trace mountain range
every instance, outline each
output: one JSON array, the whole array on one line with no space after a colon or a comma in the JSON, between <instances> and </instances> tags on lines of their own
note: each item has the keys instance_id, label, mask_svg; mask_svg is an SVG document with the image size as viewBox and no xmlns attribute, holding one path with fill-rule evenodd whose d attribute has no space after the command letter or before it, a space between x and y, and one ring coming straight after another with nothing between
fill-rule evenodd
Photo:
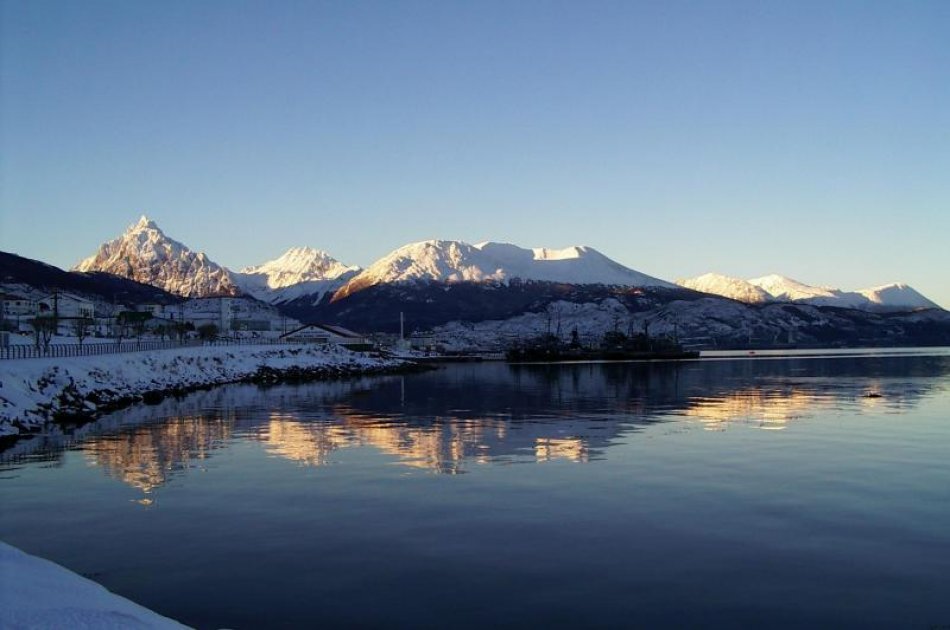
<instances>
[{"instance_id":1,"label":"mountain range","mask_svg":"<svg viewBox=\"0 0 950 630\"><path fill-rule=\"evenodd\" d=\"M771 302L788 302L869 310L914 310L940 307L905 283L893 283L855 291L843 291L837 288L812 286L784 276L776 274L745 280L716 273L709 273L693 278L677 280L677 284L683 287L752 304Z\"/></svg>"},{"instance_id":2,"label":"mountain range","mask_svg":"<svg viewBox=\"0 0 950 630\"><path fill-rule=\"evenodd\" d=\"M247 294L274 305L293 303L315 306L327 301L339 301L367 288L382 285L429 282L507 284L513 281L629 287L685 288L750 304L784 302L874 310L911 310L940 307L904 283L893 283L855 291L813 286L776 274L748 280L712 273L671 283L623 266L588 246L574 246L562 249L524 248L509 243L489 242L474 244L450 240L429 240L404 245L381 258L365 269L343 263L323 251L308 247L294 247L275 259L233 272L165 235L153 220L143 216L120 236L102 245L94 255L80 262L74 270L105 272L155 286L185 297Z\"/></svg>"},{"instance_id":3,"label":"mountain range","mask_svg":"<svg viewBox=\"0 0 950 630\"><path fill-rule=\"evenodd\" d=\"M147 283L186 297L202 297L245 293L275 305L304 298L316 304L328 296L341 299L374 285L413 282L471 282L506 283L512 280L582 284L674 287L674 285L623 266L590 247L576 246L563 249L528 249L505 243L486 242L473 245L461 241L429 240L400 247L364 269L344 264L323 251L307 247L292 248L274 260L232 271L212 261L202 252L196 252L166 235L153 220L143 216L120 236L100 246L97 252L76 265L75 271L101 271Z\"/></svg>"},{"instance_id":4,"label":"mountain range","mask_svg":"<svg viewBox=\"0 0 950 630\"><path fill-rule=\"evenodd\" d=\"M295 247L271 261L233 271L165 235L155 222L144 217L68 272L10 254L0 258L0 290L13 294L58 288L94 294L111 301L120 295L132 302L244 294L271 305L289 318L343 325L364 332L397 332L402 312L409 331L430 331L448 346L470 343L475 347L502 347L512 339L547 331L566 334L574 328L591 343L611 329L675 335L700 347L774 347L784 345L950 345L950 314L902 282L856 291L810 286L777 274L748 280L713 274L672 283L624 266L585 245L561 249L529 248L494 241L475 244L449 240L427 240L400 247L364 269L338 261L326 252L307 247Z\"/></svg>"}]
</instances>

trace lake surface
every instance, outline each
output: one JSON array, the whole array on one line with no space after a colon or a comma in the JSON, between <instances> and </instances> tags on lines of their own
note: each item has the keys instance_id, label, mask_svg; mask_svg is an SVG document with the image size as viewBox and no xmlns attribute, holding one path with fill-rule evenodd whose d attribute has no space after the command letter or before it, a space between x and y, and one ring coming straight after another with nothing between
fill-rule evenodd
<instances>
[{"instance_id":1,"label":"lake surface","mask_svg":"<svg viewBox=\"0 0 950 630\"><path fill-rule=\"evenodd\" d=\"M127 410L73 431L18 444L0 456L0 539L95 579L107 588L185 623L203 628L352 627L824 627L941 628L950 626L950 351L940 350L867 356L708 359L687 362L529 366L462 364L419 375L265 389L236 385Z\"/></svg>"}]
</instances>

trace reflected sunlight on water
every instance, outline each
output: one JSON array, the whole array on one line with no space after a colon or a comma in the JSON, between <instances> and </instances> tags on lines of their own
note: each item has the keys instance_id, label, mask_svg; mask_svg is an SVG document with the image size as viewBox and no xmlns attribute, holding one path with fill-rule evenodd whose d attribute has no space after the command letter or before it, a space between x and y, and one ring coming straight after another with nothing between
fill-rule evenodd
<instances>
[{"instance_id":1,"label":"reflected sunlight on water","mask_svg":"<svg viewBox=\"0 0 950 630\"><path fill-rule=\"evenodd\" d=\"M374 389L361 382L359 387L318 391L314 397L302 396L309 388L276 388L256 393L260 413L234 413L226 396L215 401L220 411L181 416L161 416L147 423L91 436L79 445L91 464L147 493L199 464L236 439L260 444L269 455L314 468L328 465L339 450L370 447L405 466L445 474L464 473L468 465L489 465L497 458L544 462L558 459L583 463L606 455L610 445L652 423L685 420L716 431L735 425L771 430L783 429L793 422L826 414L909 410L933 388L947 386L942 382L919 383L907 381L902 366L896 366L894 376L852 377L845 372L839 376L802 377L802 365L787 365L785 369L748 372L750 365L715 363L642 367L599 364L530 368L499 365L460 368L410 380L408 389L405 377L379 379ZM486 381L477 383L487 395L473 394L472 370ZM246 388L237 388L236 406L247 400ZM438 386L438 397L419 381L426 380ZM33 455L47 458L55 449ZM134 409L117 415L135 415Z\"/></svg>"}]
</instances>

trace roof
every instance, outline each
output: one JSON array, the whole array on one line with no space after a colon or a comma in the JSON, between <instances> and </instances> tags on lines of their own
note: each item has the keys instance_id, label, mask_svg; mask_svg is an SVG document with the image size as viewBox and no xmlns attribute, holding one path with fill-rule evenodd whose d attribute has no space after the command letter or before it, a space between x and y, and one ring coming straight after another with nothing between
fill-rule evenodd
<instances>
[{"instance_id":1,"label":"roof","mask_svg":"<svg viewBox=\"0 0 950 630\"><path fill-rule=\"evenodd\" d=\"M36 301L43 301L53 299L57 296L61 300L71 300L76 302L93 303L93 301L71 293L63 292L59 292L45 296Z\"/></svg>"},{"instance_id":2,"label":"roof","mask_svg":"<svg viewBox=\"0 0 950 630\"><path fill-rule=\"evenodd\" d=\"M0 291L0 299L8 301L10 300L17 301L33 301L32 299L15 294Z\"/></svg>"},{"instance_id":3,"label":"roof","mask_svg":"<svg viewBox=\"0 0 950 630\"><path fill-rule=\"evenodd\" d=\"M308 329L317 329L341 337L356 339L362 339L363 335L349 330L340 326L324 324L317 324L313 323L304 325L296 329L282 335L280 337L286 337L291 336L301 331Z\"/></svg>"}]
</instances>

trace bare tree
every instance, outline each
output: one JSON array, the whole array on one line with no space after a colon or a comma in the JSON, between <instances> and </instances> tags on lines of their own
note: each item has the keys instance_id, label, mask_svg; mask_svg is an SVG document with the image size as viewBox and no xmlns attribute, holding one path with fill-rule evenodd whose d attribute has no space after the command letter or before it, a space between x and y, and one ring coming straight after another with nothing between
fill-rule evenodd
<instances>
[{"instance_id":1,"label":"bare tree","mask_svg":"<svg viewBox=\"0 0 950 630\"><path fill-rule=\"evenodd\" d=\"M48 350L52 337L56 330L57 326L56 318L52 317L34 317L29 322L34 332L34 340L37 350L42 346L44 350Z\"/></svg>"},{"instance_id":2,"label":"bare tree","mask_svg":"<svg viewBox=\"0 0 950 630\"><path fill-rule=\"evenodd\" d=\"M77 338L80 345L81 346L90 333L92 327L93 321L90 317L79 317L72 320L72 328L74 333Z\"/></svg>"}]
</instances>

